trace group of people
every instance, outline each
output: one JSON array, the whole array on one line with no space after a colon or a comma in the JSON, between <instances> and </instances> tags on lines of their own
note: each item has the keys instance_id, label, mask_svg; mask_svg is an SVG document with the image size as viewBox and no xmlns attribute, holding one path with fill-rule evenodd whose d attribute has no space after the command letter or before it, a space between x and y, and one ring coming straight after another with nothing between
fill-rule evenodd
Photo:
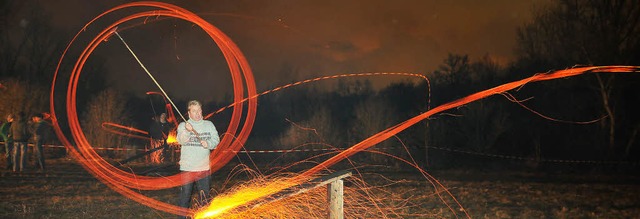
<instances>
[{"instance_id":1,"label":"group of people","mask_svg":"<svg viewBox=\"0 0 640 219\"><path fill-rule=\"evenodd\" d=\"M210 152L217 147L220 141L219 135L213 123L203 118L202 111L202 104L198 101L192 100L187 103L188 120L179 124L177 128L177 141L181 145L179 167L182 177L178 205L185 208L189 208L191 204L191 197L195 185L199 203L203 204L207 202L211 182L210 173ZM8 167L14 171L23 171L25 167L28 141L31 139L34 145L35 165L41 171L45 171L45 160L43 146L47 129L47 125L41 114L31 116L32 122L27 122L23 112L6 116L6 121L0 128L0 133L4 141ZM172 128L166 121L166 114L162 114L154 124L150 131L151 136L157 144L166 148L168 131Z\"/></svg>"},{"instance_id":2,"label":"group of people","mask_svg":"<svg viewBox=\"0 0 640 219\"><path fill-rule=\"evenodd\" d=\"M44 148L43 144L48 134L49 126L44 120L42 114L36 114L31 117L31 122L27 122L25 115L21 112L16 114L10 114L6 116L6 122L0 126L0 135L4 143L5 147L6 168L15 172L21 172L25 170L29 139L34 144L33 150L35 158L35 167L40 171L44 172L46 168L45 163Z\"/></svg>"}]
</instances>

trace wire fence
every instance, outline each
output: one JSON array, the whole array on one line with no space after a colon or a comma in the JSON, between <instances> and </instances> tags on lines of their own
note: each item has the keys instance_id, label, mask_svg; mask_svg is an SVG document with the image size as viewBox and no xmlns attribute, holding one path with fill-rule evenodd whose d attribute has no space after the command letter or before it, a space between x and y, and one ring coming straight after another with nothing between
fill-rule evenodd
<instances>
[{"instance_id":1,"label":"wire fence","mask_svg":"<svg viewBox=\"0 0 640 219\"><path fill-rule=\"evenodd\" d=\"M566 159L551 159L528 157L509 155L487 153L450 148L429 146L426 149L433 149L453 153L457 153L482 157L522 161L531 161L545 163L587 164L596 165L625 165L638 166L640 162L636 161L614 160L588 160ZM336 152L341 152L347 148L310 148L308 149L293 149L271 150L248 150L232 151L236 153L251 154L291 153L312 152L327 152L331 151ZM115 151L148 151L150 148L131 148L123 147L119 148L107 147L93 147L94 150ZM49 148L65 149L64 145L45 144L42 146ZM402 149L397 147L388 147L384 148L374 148L379 151L390 150L397 150ZM30 142L27 146L34 146Z\"/></svg>"}]
</instances>

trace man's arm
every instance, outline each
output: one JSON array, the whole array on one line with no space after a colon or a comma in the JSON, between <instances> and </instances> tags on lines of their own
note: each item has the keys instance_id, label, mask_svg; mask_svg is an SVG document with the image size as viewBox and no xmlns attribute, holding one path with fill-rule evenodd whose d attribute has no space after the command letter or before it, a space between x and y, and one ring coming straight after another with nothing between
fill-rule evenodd
<instances>
[{"instance_id":1,"label":"man's arm","mask_svg":"<svg viewBox=\"0 0 640 219\"><path fill-rule=\"evenodd\" d=\"M220 141L220 139L217 130L213 124L212 122L211 125L210 129L211 137L207 142L208 146L207 148L210 149L215 149L219 143Z\"/></svg>"},{"instance_id":2,"label":"man's arm","mask_svg":"<svg viewBox=\"0 0 640 219\"><path fill-rule=\"evenodd\" d=\"M0 125L0 137L4 140L8 139L8 130L7 123L3 123L1 127Z\"/></svg>"},{"instance_id":3,"label":"man's arm","mask_svg":"<svg viewBox=\"0 0 640 219\"><path fill-rule=\"evenodd\" d=\"M186 144L189 140L190 134L186 129L185 127L185 123L183 122L184 123L180 123L177 129L177 139L178 143L182 145Z\"/></svg>"}]
</instances>

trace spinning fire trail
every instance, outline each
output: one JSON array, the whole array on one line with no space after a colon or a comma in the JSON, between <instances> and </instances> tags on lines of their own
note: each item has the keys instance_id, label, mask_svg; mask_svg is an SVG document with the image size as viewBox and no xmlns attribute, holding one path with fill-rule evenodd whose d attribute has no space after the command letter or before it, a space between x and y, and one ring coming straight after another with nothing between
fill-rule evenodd
<instances>
[{"instance_id":1,"label":"spinning fire trail","mask_svg":"<svg viewBox=\"0 0 640 219\"><path fill-rule=\"evenodd\" d=\"M83 31L77 33L66 48L60 60L54 77L51 91L50 106L52 120L56 133L71 155L88 171L115 191L135 201L152 208L178 215L194 215L193 210L183 208L148 197L135 190L162 190L180 186L181 174L164 177L139 176L114 167L95 152L83 133L77 113L77 96L78 82L86 61L98 46L112 36L113 30L124 23L138 18L167 17L188 21L199 27L210 36L223 54L231 73L234 94L233 103L227 107L215 112L219 112L228 108L233 108L230 123L218 147L211 155L211 170L215 172L229 162L243 146L251 132L255 120L257 104L257 97L278 90L276 89L258 94L251 69L245 57L232 40L215 27L190 11L170 4L155 2L135 2L121 5L104 12L85 25L87 27L105 15L127 8L154 8L154 10L138 12L120 19L104 28L84 49L75 62L69 76L68 83L64 83L59 71L68 51ZM241 201L227 202L209 206L205 211L219 213L265 197L281 190L304 182L340 161L377 144L416 124L435 114L496 94L500 94L519 87L527 83L573 76L589 72L597 73L614 72L639 72L640 66L604 66L602 67L584 67L564 70L543 74L538 74L528 78L494 87L439 106L380 132L350 147L312 168L285 180L281 187ZM60 106L61 101L55 101L61 91L55 89L58 82L66 85L64 106ZM283 88L314 81L333 78L338 76L328 76L283 86ZM351 76L381 75L393 73L369 73L367 74L352 74ZM66 114L56 111L61 108L66 108ZM424 170L420 170L427 178L428 174ZM416 74L396 73L411 76ZM59 121L58 118L66 118L66 121ZM110 127L115 124L105 124ZM464 209L458 203L459 209ZM62 127L69 127L64 131ZM64 135L69 132L71 136ZM454 199L453 195L447 194ZM206 116L210 117L213 113Z\"/></svg>"}]
</instances>

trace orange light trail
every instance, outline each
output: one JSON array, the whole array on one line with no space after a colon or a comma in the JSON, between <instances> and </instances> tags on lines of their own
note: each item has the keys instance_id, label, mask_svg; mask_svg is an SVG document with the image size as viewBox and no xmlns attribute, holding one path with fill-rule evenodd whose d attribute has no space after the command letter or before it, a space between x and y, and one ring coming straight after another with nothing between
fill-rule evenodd
<instances>
[{"instance_id":1,"label":"orange light trail","mask_svg":"<svg viewBox=\"0 0 640 219\"><path fill-rule=\"evenodd\" d=\"M113 123L107 122L103 122L101 126L103 129L114 134L117 134L123 136L141 139L146 140L150 140L149 133L145 131L131 127L129 127ZM117 130L116 129L126 130L130 132L125 132Z\"/></svg>"},{"instance_id":2,"label":"orange light trail","mask_svg":"<svg viewBox=\"0 0 640 219\"><path fill-rule=\"evenodd\" d=\"M177 128L178 124L178 121L173 111L172 105L171 104L167 102L167 99L164 94L160 93L161 92L150 91L145 93L148 95L154 94L159 95L163 98L163 99L165 103L165 110L167 113L167 122L173 123L175 128Z\"/></svg>"},{"instance_id":3,"label":"orange light trail","mask_svg":"<svg viewBox=\"0 0 640 219\"><path fill-rule=\"evenodd\" d=\"M229 37L209 23L193 13L182 8L166 3L142 1L120 5L104 12L86 24L83 29L109 13L128 8L151 7L156 9L132 14L114 22L101 31L84 49L73 66L66 89L66 116L71 138L67 138L60 125L56 110L56 85L59 71L65 56L83 30L79 31L67 46L57 66L50 94L51 119L58 137L75 159L93 175L115 191L137 202L155 209L179 215L193 215L193 210L183 208L145 196L134 190L155 190L172 188L180 185L182 174L160 177L139 176L119 169L108 163L93 150L81 128L77 112L77 92L79 79L86 61L96 48L110 37L118 26L133 19L163 16L185 20L193 23L206 32L217 45L224 57L230 70L233 85L234 103L225 108L233 108L233 113L226 132L216 150L211 153L211 172L217 171L231 160L242 147L250 134L255 121L258 96L292 86L329 78L353 76L358 74L321 77L288 85L258 94L256 90L255 81L249 65L241 51ZM601 67L585 67L562 70L551 73L538 74L528 78L505 84L444 104L378 133L343 151L312 168L296 176L287 179L282 186L271 187L264 192L251 195L236 194L239 198L235 201L228 201L233 205L225 207L221 206L209 210L221 213L233 208L264 197L275 192L306 181L316 174L345 159L395 135L400 132L433 115L492 95L503 93L531 82L574 76L588 72L638 72L640 67L634 66L603 66ZM194 177L191 181L195 181L198 177ZM453 198L452 193L446 192Z\"/></svg>"},{"instance_id":4,"label":"orange light trail","mask_svg":"<svg viewBox=\"0 0 640 219\"><path fill-rule=\"evenodd\" d=\"M293 182L304 182L310 179L314 174L318 174L321 170L326 170L333 165L355 154L363 151L393 136L435 114L473 102L490 96L507 92L532 82L556 79L574 76L589 72L596 73L636 72L640 72L640 66L598 66L594 67L585 67L562 70L550 73L542 73L517 81L508 83L489 89L475 93L463 98L441 105L378 133L354 145L310 169L290 179ZM416 169L420 170L423 175L431 181L434 181L438 186L443 187L438 181L416 165ZM455 201L459 208L463 210L467 217L470 217L466 211L449 191L444 191ZM221 209L226 209L227 206L210 209L219 215ZM270 188L253 188L252 193L257 189L263 189L270 190ZM205 215L207 210L203 210L200 214ZM264 197L254 197L256 200ZM444 201L442 197L439 198Z\"/></svg>"},{"instance_id":5,"label":"orange light trail","mask_svg":"<svg viewBox=\"0 0 640 219\"><path fill-rule=\"evenodd\" d=\"M254 79L246 59L235 44L224 34L216 28L193 13L179 7L170 4L155 2L136 2L121 5L113 8L101 14L85 25L84 29L100 18L112 12L127 8L142 7L152 7L161 9L141 12L130 15L115 22L103 30L91 41L78 58L71 72L66 94L66 112L73 142L67 138L60 127L55 108L55 102L56 92L55 87L61 65L68 50L83 31L78 32L67 46L57 66L52 86L50 103L55 130L61 142L69 149L70 153L82 166L108 186L118 192L140 203L153 208L171 213L185 216L192 214L192 210L179 207L150 198L132 190L152 190L172 188L180 185L181 174L161 178L157 177L138 176L121 170L114 167L101 158L91 147L82 131L77 114L76 96L79 77L86 60L99 44L106 41L111 35L117 26L134 19L147 17L162 16L172 17L189 21L203 29L212 39L217 44L229 66L234 87L234 102L238 102L248 96L253 96L256 92ZM236 154L228 151L237 151L243 145L252 129L255 118L257 100L249 100L243 116L244 103L239 104L234 107L232 116L227 133L221 141L216 151L211 155L212 171L216 171L229 161ZM240 127L241 120L245 123Z\"/></svg>"},{"instance_id":6,"label":"orange light trail","mask_svg":"<svg viewBox=\"0 0 640 219\"><path fill-rule=\"evenodd\" d=\"M549 80L574 76L588 72L599 73L634 72L640 72L640 66L596 66L594 67L582 67L562 70L550 73L545 73L537 74L531 77L508 83L489 89L472 94L468 96L439 106L378 133L354 145L346 150L311 169L302 174L301 176L307 176L318 173L319 171L332 165L352 155L370 147L395 135L409 127L435 114L478 100L497 94L501 94L519 87L531 82Z\"/></svg>"},{"instance_id":7,"label":"orange light trail","mask_svg":"<svg viewBox=\"0 0 640 219\"><path fill-rule=\"evenodd\" d=\"M427 95L427 109L431 108L430 107L430 83L429 79L425 76L420 74L410 73L383 72L376 73L364 73L344 74L328 76L319 77L296 82L288 84L265 91L237 102L235 102L225 107L223 107L218 110L206 115L204 118L207 119L229 108L233 107L238 104L254 99L256 99L260 96L264 95L284 89L308 83L313 82L330 79L335 79L349 77L372 76L405 76L416 77L421 78L425 80L428 86Z\"/></svg>"}]
</instances>

